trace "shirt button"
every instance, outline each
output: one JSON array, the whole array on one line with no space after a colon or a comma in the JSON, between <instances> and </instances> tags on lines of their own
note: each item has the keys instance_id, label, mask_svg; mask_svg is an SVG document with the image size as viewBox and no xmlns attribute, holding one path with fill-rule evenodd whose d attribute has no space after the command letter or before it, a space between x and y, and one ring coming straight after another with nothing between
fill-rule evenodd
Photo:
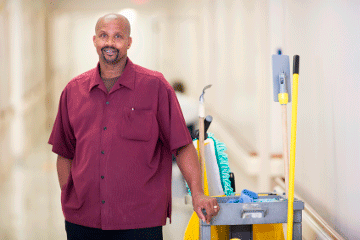
<instances>
[{"instance_id":1,"label":"shirt button","mask_svg":"<svg viewBox=\"0 0 360 240\"><path fill-rule=\"evenodd\" d=\"M107 100L106 104L108 105L109 103Z\"/></svg>"},{"instance_id":2,"label":"shirt button","mask_svg":"<svg viewBox=\"0 0 360 240\"><path fill-rule=\"evenodd\" d=\"M104 176L101 176L101 179L104 179Z\"/></svg>"},{"instance_id":3,"label":"shirt button","mask_svg":"<svg viewBox=\"0 0 360 240\"><path fill-rule=\"evenodd\" d=\"M105 154L105 152L103 151L101 151L101 154Z\"/></svg>"},{"instance_id":4,"label":"shirt button","mask_svg":"<svg viewBox=\"0 0 360 240\"><path fill-rule=\"evenodd\" d=\"M107 130L107 127L104 127L104 130Z\"/></svg>"},{"instance_id":5,"label":"shirt button","mask_svg":"<svg viewBox=\"0 0 360 240\"><path fill-rule=\"evenodd\" d=\"M105 202L105 200L102 200L102 204L106 203Z\"/></svg>"}]
</instances>

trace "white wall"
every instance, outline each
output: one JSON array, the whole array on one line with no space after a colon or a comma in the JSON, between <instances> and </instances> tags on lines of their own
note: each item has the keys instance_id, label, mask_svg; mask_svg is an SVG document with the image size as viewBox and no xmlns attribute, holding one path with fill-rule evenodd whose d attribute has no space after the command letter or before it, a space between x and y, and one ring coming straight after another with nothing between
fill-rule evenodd
<instances>
[{"instance_id":1,"label":"white wall","mask_svg":"<svg viewBox=\"0 0 360 240\"><path fill-rule=\"evenodd\" d=\"M261 3L250 1L224 1L205 0L196 2L200 5L196 6L199 10L193 10L195 3L187 4L175 12L189 18L188 13L192 11L199 12L196 17L200 19L197 29L200 34L188 31L188 39L194 38L197 40L187 44L190 46L196 42L197 51L193 51L189 48L179 48L178 51L188 52L187 58L180 60L190 62L197 61L195 74L191 70L189 77L184 81L188 81L193 88L192 92L193 96L198 98L202 91L203 87L209 84L214 85L205 93L205 101L210 110L216 112L219 118L228 124L232 132L248 152L256 152L261 160L260 169L261 173L256 190L265 191L270 191L269 175L270 171L270 125L267 121L270 109L269 72L269 38L267 30L269 13L268 0ZM247 184L239 182L239 189ZM236 156L231 160L236 164ZM189 24L188 30L192 29ZM176 37L181 38L181 34ZM183 24L187 23L184 19Z\"/></svg>"},{"instance_id":2,"label":"white wall","mask_svg":"<svg viewBox=\"0 0 360 240\"><path fill-rule=\"evenodd\" d=\"M359 104L360 80L358 73L360 60L360 24L360 1L323 1L303 1L299 2L287 1L286 6L286 41L289 55L300 54L298 126L296 177L296 190L310 202L320 214L349 239L360 239L359 223L360 206L357 202L360 196L358 184L360 165L360 123L360 108Z\"/></svg>"},{"instance_id":3,"label":"white wall","mask_svg":"<svg viewBox=\"0 0 360 240\"><path fill-rule=\"evenodd\" d=\"M10 127L10 123L13 117L13 109L10 102L10 70L9 72L10 65L9 61L10 51L10 39L9 32L10 28L9 24L10 14L9 8L4 1L0 2L1 3L0 10L0 32L3 34L0 38L0 87L0 138L0 180L9 173L6 172L12 164L13 160L13 154L9 151L10 147L10 133L9 129Z\"/></svg>"},{"instance_id":4,"label":"white wall","mask_svg":"<svg viewBox=\"0 0 360 240\"><path fill-rule=\"evenodd\" d=\"M3 110L10 106L10 94L8 90L10 88L9 83L9 79L10 75L9 70L9 48L10 44L9 29L9 12L8 7L3 5L0 9L0 32L2 33L2 37L0 39L0 72L2 73L0 77L0 84L5 87L0 88L0 109Z\"/></svg>"},{"instance_id":5,"label":"white wall","mask_svg":"<svg viewBox=\"0 0 360 240\"><path fill-rule=\"evenodd\" d=\"M256 20L251 11L256 6L253 2L201 0L203 1L180 1L173 6L171 14L172 22L172 28L168 35L175 40L169 47L174 54L167 61L173 61L173 66L168 69L169 75L181 77L190 88L191 96L198 98L206 84L214 84L206 93L205 100L207 105L220 112L225 120L232 124L234 131L250 145L249 149L256 150L254 121L257 113L255 96L256 92L255 59L257 47L254 43L258 29L255 29Z\"/></svg>"},{"instance_id":6,"label":"white wall","mask_svg":"<svg viewBox=\"0 0 360 240\"><path fill-rule=\"evenodd\" d=\"M15 0L11 1L1 1L0 10L0 32L2 33L0 41L0 70L1 74L0 79L1 88L0 93L0 147L1 151L0 158L1 173L9 173L15 159L21 162L26 155L42 142L41 136L45 133L46 110L44 112L45 104L45 26L45 18L46 8L44 2L37 0L33 1L27 0Z\"/></svg>"},{"instance_id":7,"label":"white wall","mask_svg":"<svg viewBox=\"0 0 360 240\"><path fill-rule=\"evenodd\" d=\"M42 144L45 127L47 112L44 110L46 102L45 96L46 94L45 82L46 74L45 76L46 68L45 62L46 56L46 49L45 45L46 41L46 33L45 22L46 8L44 2L40 0L21 0L22 6L22 31L21 35L22 51L19 57L21 59L20 64L21 69L15 69L15 71L23 71L21 91L22 92L21 96L23 104L24 132L24 153L29 154L37 145ZM14 18L20 18L17 14ZM14 89L15 93L19 89Z\"/></svg>"}]
</instances>

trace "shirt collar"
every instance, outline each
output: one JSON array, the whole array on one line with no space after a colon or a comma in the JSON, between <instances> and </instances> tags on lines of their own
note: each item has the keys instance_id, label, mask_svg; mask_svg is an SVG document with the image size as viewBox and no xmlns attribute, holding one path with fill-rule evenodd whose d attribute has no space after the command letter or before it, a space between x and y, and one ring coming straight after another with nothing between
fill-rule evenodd
<instances>
[{"instance_id":1,"label":"shirt collar","mask_svg":"<svg viewBox=\"0 0 360 240\"><path fill-rule=\"evenodd\" d=\"M127 57L127 62L123 71L116 84L126 87L132 90L134 90L135 86L135 76L134 65L131 60ZM99 85L103 82L101 77L100 74L100 63L98 63L93 75L91 79L90 78L89 92L95 87Z\"/></svg>"}]
</instances>

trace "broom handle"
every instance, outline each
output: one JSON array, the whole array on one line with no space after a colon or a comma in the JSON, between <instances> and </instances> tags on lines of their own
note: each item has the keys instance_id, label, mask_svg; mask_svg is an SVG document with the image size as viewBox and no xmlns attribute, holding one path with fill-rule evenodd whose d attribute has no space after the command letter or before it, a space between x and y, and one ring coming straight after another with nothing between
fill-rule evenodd
<instances>
[{"instance_id":1,"label":"broom handle","mask_svg":"<svg viewBox=\"0 0 360 240\"><path fill-rule=\"evenodd\" d=\"M293 76L292 107L291 133L290 157L289 172L289 180L288 203L288 207L287 230L287 240L292 240L293 234L293 218L294 192L295 170L295 166L296 144L296 140L297 118L298 94L298 90L299 68L299 56L295 54L294 59Z\"/></svg>"},{"instance_id":2,"label":"broom handle","mask_svg":"<svg viewBox=\"0 0 360 240\"><path fill-rule=\"evenodd\" d=\"M201 175L201 179L202 183L203 191L205 190L204 182L205 168L205 160L204 139L204 117L199 116L199 155L200 161Z\"/></svg>"},{"instance_id":3,"label":"broom handle","mask_svg":"<svg viewBox=\"0 0 360 240\"><path fill-rule=\"evenodd\" d=\"M287 117L287 106L286 104L282 104L281 106L282 114L282 123L283 129L282 127L283 139L283 151L284 167L285 185L286 185L285 192L285 198L287 198L288 194L287 195L288 189L289 181L289 163L288 144L288 136Z\"/></svg>"}]
</instances>

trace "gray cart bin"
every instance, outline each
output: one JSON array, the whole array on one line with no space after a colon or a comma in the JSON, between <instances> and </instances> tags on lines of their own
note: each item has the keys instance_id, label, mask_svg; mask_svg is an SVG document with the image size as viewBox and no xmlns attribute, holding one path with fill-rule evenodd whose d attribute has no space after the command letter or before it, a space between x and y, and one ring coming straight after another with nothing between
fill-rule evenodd
<instances>
[{"instance_id":1,"label":"gray cart bin","mask_svg":"<svg viewBox=\"0 0 360 240\"><path fill-rule=\"evenodd\" d=\"M239 198L239 196L220 197L216 197L220 207L218 215L211 220L210 225L200 220L200 240L206 240L211 239L211 225L229 225L229 239L234 238L239 238L243 240L252 240L252 224L259 224L287 223L287 200L278 195L269 194L268 196L259 196L258 202L246 203L226 203L231 199ZM295 199L294 204L293 233L293 239L298 240L302 239L302 211L304 208L304 202Z\"/></svg>"}]
</instances>

